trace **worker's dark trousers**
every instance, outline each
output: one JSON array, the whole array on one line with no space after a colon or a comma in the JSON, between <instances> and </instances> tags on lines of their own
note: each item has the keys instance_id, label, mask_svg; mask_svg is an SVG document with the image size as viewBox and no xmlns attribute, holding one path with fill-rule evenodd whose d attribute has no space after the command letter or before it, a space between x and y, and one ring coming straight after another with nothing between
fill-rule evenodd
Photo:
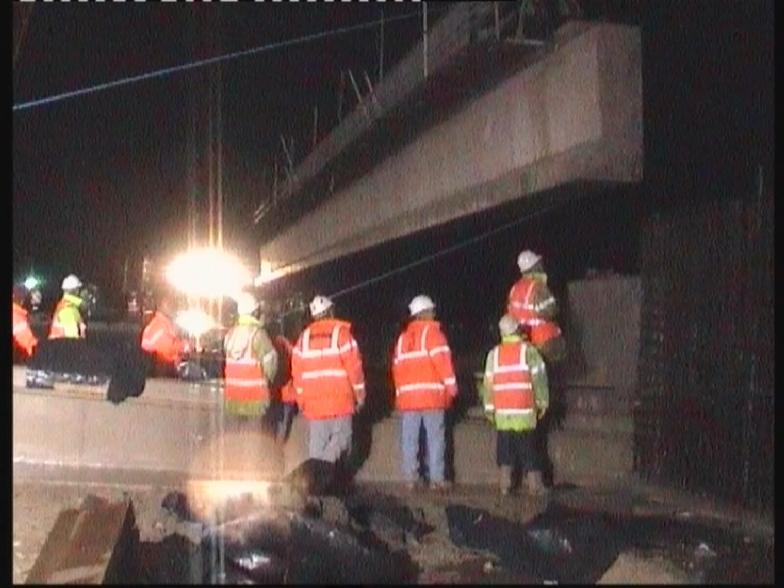
<instances>
[{"instance_id":1,"label":"worker's dark trousers","mask_svg":"<svg viewBox=\"0 0 784 588\"><path fill-rule=\"evenodd\" d=\"M535 436L535 431L498 431L497 439L496 458L497 466L510 466L518 469L524 476L527 472L540 469Z\"/></svg>"}]
</instances>

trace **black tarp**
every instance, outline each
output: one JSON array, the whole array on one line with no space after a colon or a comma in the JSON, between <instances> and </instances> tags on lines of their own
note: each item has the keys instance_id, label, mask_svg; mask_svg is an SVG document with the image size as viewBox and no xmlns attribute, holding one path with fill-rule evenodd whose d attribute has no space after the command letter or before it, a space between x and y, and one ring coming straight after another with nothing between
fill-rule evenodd
<instances>
[{"instance_id":1,"label":"black tarp","mask_svg":"<svg viewBox=\"0 0 784 588\"><path fill-rule=\"evenodd\" d=\"M146 365L143 353L135 341L116 340L62 339L49 340L45 339L40 341L35 353L27 363L28 387L45 387L56 381L65 381L77 384L101 384L109 380L107 399L114 403L120 403L128 397L139 397L144 390Z\"/></svg>"}]
</instances>

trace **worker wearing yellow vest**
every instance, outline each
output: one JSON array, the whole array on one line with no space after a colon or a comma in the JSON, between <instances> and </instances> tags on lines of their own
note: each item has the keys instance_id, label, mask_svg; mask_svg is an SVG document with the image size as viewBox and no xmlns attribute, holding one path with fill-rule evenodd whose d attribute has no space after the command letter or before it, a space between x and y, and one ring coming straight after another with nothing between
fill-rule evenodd
<instances>
[{"instance_id":1,"label":"worker wearing yellow vest","mask_svg":"<svg viewBox=\"0 0 784 588\"><path fill-rule=\"evenodd\" d=\"M544 270L542 257L529 249L520 253L517 262L522 277L511 287L508 297L507 313L517 319L520 325L530 331L530 340L549 362L558 362L564 358L566 349L561 330L554 319L558 312L556 301L547 285L547 275Z\"/></svg>"},{"instance_id":2,"label":"worker wearing yellow vest","mask_svg":"<svg viewBox=\"0 0 784 588\"><path fill-rule=\"evenodd\" d=\"M365 401L365 382L362 362L358 345L351 332L351 323L334 318L334 304L328 297L316 295L309 306L313 322L304 329L293 349L291 361L292 379L299 409L308 422L309 436L309 458L337 463L350 452L352 439L352 418L355 412L363 408Z\"/></svg>"},{"instance_id":3,"label":"worker wearing yellow vest","mask_svg":"<svg viewBox=\"0 0 784 588\"><path fill-rule=\"evenodd\" d=\"M55 308L49 335L49 339L68 338L78 339L86 336L86 326L82 317L81 310L84 304L83 300L78 294L82 284L78 277L72 274L64 279L62 283L63 296Z\"/></svg>"},{"instance_id":4,"label":"worker wearing yellow vest","mask_svg":"<svg viewBox=\"0 0 784 588\"><path fill-rule=\"evenodd\" d=\"M401 412L401 446L403 475L410 490L415 489L418 479L417 455L419 447L419 437L421 426L425 427L430 483L435 491L448 491L451 485L445 479L445 413L457 395L457 386L449 346L439 322L435 320L435 304L428 296L419 295L412 300L409 307L412 319L398 339L395 349L392 370L396 394L395 405L397 410Z\"/></svg>"},{"instance_id":5,"label":"worker wearing yellow vest","mask_svg":"<svg viewBox=\"0 0 784 588\"><path fill-rule=\"evenodd\" d=\"M277 367L277 354L261 320L253 315L259 309L259 303L254 296L248 293L238 295L237 304L238 317L236 323L227 333L224 340L225 358L224 400L226 413L230 416L229 423L242 426L250 420L258 419L264 424L263 419L270 405L269 383L274 379Z\"/></svg>"},{"instance_id":6,"label":"worker wearing yellow vest","mask_svg":"<svg viewBox=\"0 0 784 588\"><path fill-rule=\"evenodd\" d=\"M12 326L13 330L12 337L13 341L19 348L23 350L26 357L31 356L38 342L30 327L28 319L28 311L22 306L26 297L26 290L20 286L14 286L12 293Z\"/></svg>"},{"instance_id":7,"label":"worker wearing yellow vest","mask_svg":"<svg viewBox=\"0 0 784 588\"><path fill-rule=\"evenodd\" d=\"M529 493L540 496L546 492L542 478L534 435L538 420L542 418L548 409L549 397L547 375L544 361L534 345L530 344L522 333L518 321L512 315L504 315L498 323L502 341L489 352L486 361L482 392L486 417L497 429L496 461L499 468L499 490L504 496L511 491L513 469L518 466L525 475Z\"/></svg>"}]
</instances>

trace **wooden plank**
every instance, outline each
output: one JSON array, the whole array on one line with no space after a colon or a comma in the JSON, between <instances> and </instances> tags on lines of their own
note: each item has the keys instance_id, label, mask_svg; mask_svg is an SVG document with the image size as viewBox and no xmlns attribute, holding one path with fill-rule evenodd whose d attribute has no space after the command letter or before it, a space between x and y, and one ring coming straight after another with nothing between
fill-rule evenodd
<instances>
[{"instance_id":1,"label":"wooden plank","mask_svg":"<svg viewBox=\"0 0 784 588\"><path fill-rule=\"evenodd\" d=\"M79 509L69 509L60 513L26 580L25 584L68 583L93 584L121 581L133 568L135 555L134 546L138 538L135 532L135 521L132 504L129 498L114 504L93 496L88 496Z\"/></svg>"}]
</instances>

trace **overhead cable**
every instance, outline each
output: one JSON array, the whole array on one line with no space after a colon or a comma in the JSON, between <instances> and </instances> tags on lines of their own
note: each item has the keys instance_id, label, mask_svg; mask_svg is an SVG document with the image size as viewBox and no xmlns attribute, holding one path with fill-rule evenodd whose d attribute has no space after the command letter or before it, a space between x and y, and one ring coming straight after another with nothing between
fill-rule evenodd
<instances>
[{"instance_id":1,"label":"overhead cable","mask_svg":"<svg viewBox=\"0 0 784 588\"><path fill-rule=\"evenodd\" d=\"M432 260L486 239L496 234L551 211L563 205L564 201L559 201L536 211L527 213L509 222L494 228L479 235L428 255L419 258L413 261L328 295L330 299L334 299L359 289L363 288L392 276L428 262ZM299 311L295 308L282 313L282 317Z\"/></svg>"},{"instance_id":2,"label":"overhead cable","mask_svg":"<svg viewBox=\"0 0 784 588\"><path fill-rule=\"evenodd\" d=\"M161 69L146 73L67 92L14 105L11 110L14 112L59 101L65 99L92 93L138 82L210 65L240 57L257 54L263 52L304 43L331 36L378 26L383 21L380 19L356 25L324 31L292 39L285 40L249 49ZM384 18L385 22L396 21L417 17L419 14L412 13L395 17Z\"/></svg>"},{"instance_id":3,"label":"overhead cable","mask_svg":"<svg viewBox=\"0 0 784 588\"><path fill-rule=\"evenodd\" d=\"M338 291L328 296L331 298L336 298L358 289L362 288L422 264L470 245L486 239L491 236L504 231L525 221L546 213L560 206L563 203L557 203L550 206L531 213L526 214L514 220L481 234L477 236L418 259L399 267L380 274L369 279Z\"/></svg>"}]
</instances>

